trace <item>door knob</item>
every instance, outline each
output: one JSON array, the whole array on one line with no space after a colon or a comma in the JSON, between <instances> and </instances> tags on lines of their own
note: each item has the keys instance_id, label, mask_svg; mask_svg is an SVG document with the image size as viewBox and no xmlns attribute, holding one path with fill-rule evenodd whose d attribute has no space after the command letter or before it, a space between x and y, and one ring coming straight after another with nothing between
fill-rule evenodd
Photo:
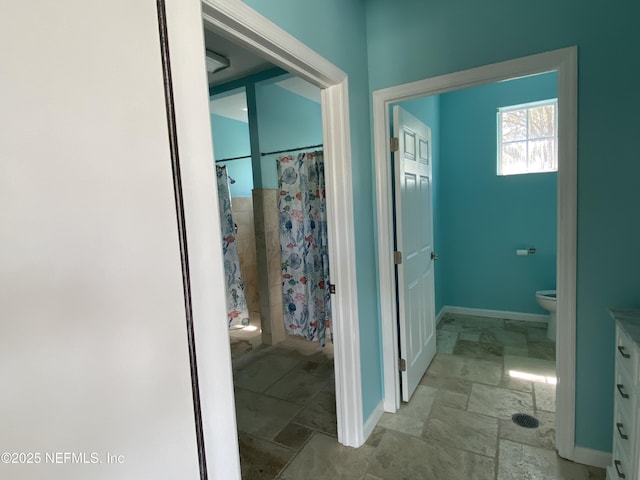
<instances>
[{"instance_id":1,"label":"door knob","mask_svg":"<svg viewBox=\"0 0 640 480\"><path fill-rule=\"evenodd\" d=\"M437 260L438 258L437 254L436 254L433 252L431 252L431 260Z\"/></svg>"}]
</instances>

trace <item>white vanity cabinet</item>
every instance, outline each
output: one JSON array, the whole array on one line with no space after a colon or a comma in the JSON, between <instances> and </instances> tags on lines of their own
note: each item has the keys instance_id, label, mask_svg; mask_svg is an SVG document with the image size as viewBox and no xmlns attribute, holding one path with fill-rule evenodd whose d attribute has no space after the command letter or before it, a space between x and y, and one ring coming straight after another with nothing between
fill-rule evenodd
<instances>
[{"instance_id":1,"label":"white vanity cabinet","mask_svg":"<svg viewBox=\"0 0 640 480\"><path fill-rule=\"evenodd\" d=\"M640 310L633 310L611 309L610 312L616 323L614 403L612 463L607 469L607 480L640 480L639 468L640 464L640 413L638 409L640 405L640 366L638 365L640 357Z\"/></svg>"}]
</instances>

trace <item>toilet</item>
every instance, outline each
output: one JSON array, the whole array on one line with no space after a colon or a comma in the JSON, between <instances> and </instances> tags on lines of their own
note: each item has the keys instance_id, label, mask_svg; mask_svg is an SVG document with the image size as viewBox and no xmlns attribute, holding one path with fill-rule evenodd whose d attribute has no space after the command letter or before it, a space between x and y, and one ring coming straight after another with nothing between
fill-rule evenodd
<instances>
[{"instance_id":1,"label":"toilet","mask_svg":"<svg viewBox=\"0 0 640 480\"><path fill-rule=\"evenodd\" d=\"M548 311L550 316L547 331L547 338L555 342L556 336L556 290L542 290L536 292L536 299L538 304L544 309Z\"/></svg>"}]
</instances>

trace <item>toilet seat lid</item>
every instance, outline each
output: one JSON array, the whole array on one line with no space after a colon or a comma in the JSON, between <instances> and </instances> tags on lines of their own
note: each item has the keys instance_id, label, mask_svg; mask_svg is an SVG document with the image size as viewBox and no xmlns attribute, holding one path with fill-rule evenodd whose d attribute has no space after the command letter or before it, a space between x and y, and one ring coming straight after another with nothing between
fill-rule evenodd
<instances>
[{"instance_id":1,"label":"toilet seat lid","mask_svg":"<svg viewBox=\"0 0 640 480\"><path fill-rule=\"evenodd\" d=\"M542 291L537 291L536 294L538 296L542 296L552 298L556 298L556 290L540 290Z\"/></svg>"}]
</instances>

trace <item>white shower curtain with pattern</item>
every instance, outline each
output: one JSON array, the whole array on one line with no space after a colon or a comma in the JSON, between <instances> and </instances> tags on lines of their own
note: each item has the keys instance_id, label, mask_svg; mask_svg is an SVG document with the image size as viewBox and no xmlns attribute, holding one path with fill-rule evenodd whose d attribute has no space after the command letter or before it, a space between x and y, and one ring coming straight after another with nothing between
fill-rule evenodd
<instances>
[{"instance_id":1,"label":"white shower curtain with pattern","mask_svg":"<svg viewBox=\"0 0 640 480\"><path fill-rule=\"evenodd\" d=\"M222 166L216 166L218 192L222 241L224 260L225 281L229 328L236 328L249 325L249 316L239 258L236 233L236 227L232 215L231 200L228 177L226 167Z\"/></svg>"},{"instance_id":2,"label":"white shower curtain with pattern","mask_svg":"<svg viewBox=\"0 0 640 480\"><path fill-rule=\"evenodd\" d=\"M290 334L303 336L309 340L317 341L324 347L327 336L331 339L331 306L329 272L324 163L322 151L302 153L295 156L283 156L278 159L280 231L283 293L283 305L286 332Z\"/></svg>"}]
</instances>

